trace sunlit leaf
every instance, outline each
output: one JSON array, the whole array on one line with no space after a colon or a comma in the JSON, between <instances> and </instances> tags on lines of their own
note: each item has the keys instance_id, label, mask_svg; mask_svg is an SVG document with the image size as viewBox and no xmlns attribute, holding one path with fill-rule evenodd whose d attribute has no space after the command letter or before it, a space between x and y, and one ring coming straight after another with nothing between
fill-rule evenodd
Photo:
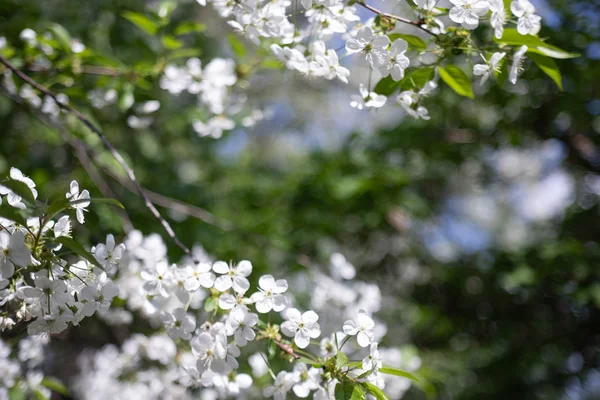
<instances>
[{"instance_id":1,"label":"sunlit leaf","mask_svg":"<svg viewBox=\"0 0 600 400\"><path fill-rule=\"evenodd\" d=\"M122 13L122 16L129 21L149 35L155 35L158 31L158 24L154 21L148 17L142 14L129 11L125 11L127 12Z\"/></svg>"},{"instance_id":2,"label":"sunlit leaf","mask_svg":"<svg viewBox=\"0 0 600 400\"><path fill-rule=\"evenodd\" d=\"M470 78L458 67L454 65L449 65L445 67L439 66L438 69L440 76L444 82L454 90L457 94L473 99L474 97Z\"/></svg>"}]
</instances>

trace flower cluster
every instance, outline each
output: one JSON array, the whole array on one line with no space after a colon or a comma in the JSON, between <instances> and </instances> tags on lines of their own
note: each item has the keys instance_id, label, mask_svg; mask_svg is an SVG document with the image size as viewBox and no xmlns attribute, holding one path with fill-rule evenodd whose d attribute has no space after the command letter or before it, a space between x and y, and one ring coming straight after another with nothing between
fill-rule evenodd
<instances>
[{"instance_id":1,"label":"flower cluster","mask_svg":"<svg viewBox=\"0 0 600 400\"><path fill-rule=\"evenodd\" d=\"M513 55L513 67L510 74L510 83L516 82L524 51L514 43L503 43L505 27L509 22L508 13L503 0L451 0L451 9L440 8L436 0L417 0L406 3L413 9L402 16L392 15L372 7L364 1L326 0L303 0L297 3L286 0L265 1L259 0L226 1L216 0L197 0L204 7L209 1L223 18L227 18L230 25L254 43L268 45L274 55L287 67L309 77L322 77L347 83L351 72L339 63L344 56L352 56L356 65L366 67L368 71L368 82L359 82L359 95L352 96L351 105L359 110L383 107L387 102L389 90L383 90L381 82L401 89L396 98L397 103L410 115L416 118L429 119L428 111L420 101L436 86L437 76L431 67L443 66L458 55L465 54L471 62L474 57L484 57L485 64L476 65L472 75L481 76L484 83L492 74L498 75L504 56ZM521 35L536 35L541 27L541 20L529 0L513 0L509 10L516 19L516 32ZM484 46L477 45L469 32L482 26L491 28L498 43ZM359 5L378 15L375 19L361 20L358 10ZM419 35L410 35L399 29L400 23L413 27ZM422 81L423 74L415 71L431 69L430 78ZM341 40L345 40L345 46L333 48ZM485 19L489 24L480 24ZM301 13L306 18L298 18Z\"/></svg>"},{"instance_id":2,"label":"flower cluster","mask_svg":"<svg viewBox=\"0 0 600 400\"><path fill-rule=\"evenodd\" d=\"M9 360L11 349L0 341L0 356L3 360L2 387L45 393L44 376L35 370L43 344L47 342L50 334L57 334L95 314L111 325L130 324L136 314L148 321L153 330L150 336L132 334L119 349L111 345L92 355L86 354L79 360L81 372L74 388L81 398L125 398L132 393L145 393L148 398L185 398L199 388L223 398L257 390L250 375L238 373L244 348L254 348L253 342L266 341L270 354L254 353L248 358L257 379L269 371L275 383L264 388L262 395L282 399L290 390L298 397L330 398L340 385L358 385L363 392L386 386L382 377L383 359L376 340L386 332L383 324L378 327L371 314L379 309L380 294L376 285L350 281L355 274L354 267L339 253L332 256L333 279L324 274L315 274L315 294L323 283L337 290L327 292L331 300L313 294L312 307L326 315L336 308L338 317L323 321L315 310L301 311L287 281L267 274L259 277L255 286L251 283L252 265L247 259L237 263L212 260L200 247L193 248L194 257L173 265L167 261L165 244L157 234L144 237L139 231L131 231L120 245L112 235L88 251L74 241L70 212L78 223L84 223L84 213L94 199L73 180L65 197L41 209L41 214L24 219L20 213L35 214L35 183L14 167L1 187L3 215L10 217L0 219L0 330L12 329L17 324L26 325L29 335L42 335L43 339L35 346L28 346L25 338L19 357L31 370L24 379L17 361ZM291 370L281 370L276 374L270 361L278 352L282 358L294 363ZM342 350L353 335L357 344L348 343L345 353L361 357L353 363ZM122 378L133 372L136 376L133 385ZM335 292L345 303L341 308L335 305ZM342 324L338 321L345 316L353 316ZM321 337L324 327L328 336Z\"/></svg>"},{"instance_id":3,"label":"flower cluster","mask_svg":"<svg viewBox=\"0 0 600 400\"><path fill-rule=\"evenodd\" d=\"M21 216L20 212L34 212L35 206L32 201L37 197L35 183L15 168L10 169L10 178L0 184L0 192L5 198L8 208L4 214L13 218L0 218L0 325L0 329L5 330L19 323L27 323L29 334L49 334L60 333L70 325L77 325L83 318L91 316L97 311L108 309L112 300L118 293L118 289L111 280L124 249L124 245L115 246L114 236L109 235L106 244L100 244L91 250L95 257L73 244L71 218L67 213L74 210L77 222L84 224L84 214L91 201L87 189L80 192L78 183L74 180L64 198L48 207L49 212L27 218ZM77 258L67 257L64 248L70 248L79 254Z\"/></svg>"}]
</instances>

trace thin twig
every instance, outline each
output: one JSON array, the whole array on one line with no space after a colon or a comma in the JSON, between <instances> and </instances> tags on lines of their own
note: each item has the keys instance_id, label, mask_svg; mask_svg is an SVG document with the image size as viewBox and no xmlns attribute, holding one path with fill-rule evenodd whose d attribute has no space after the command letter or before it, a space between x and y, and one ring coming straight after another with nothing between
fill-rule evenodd
<instances>
[{"instance_id":1,"label":"thin twig","mask_svg":"<svg viewBox=\"0 0 600 400\"><path fill-rule=\"evenodd\" d=\"M85 143L74 137L61 125L51 119L45 114L33 107L28 107L27 111L35 115L42 123L55 130L60 134L64 141L73 147L76 156L92 181L105 198L115 198L117 197L98 171L90 158L85 151ZM131 221L126 211L119 208L116 211L120 219L123 230L127 233L134 229ZM3 94L22 106L26 105L26 100L15 94L9 92L6 88L2 87Z\"/></svg>"},{"instance_id":2,"label":"thin twig","mask_svg":"<svg viewBox=\"0 0 600 400\"><path fill-rule=\"evenodd\" d=\"M232 226L231 222L224 220L217 219L214 215L206 210L177 199L171 198L152 191L146 188L142 188L152 203L195 218L207 223L215 226L225 231L231 230ZM107 169L102 168L103 171L115 180L126 189L135 193L137 188L128 180L126 180Z\"/></svg>"},{"instance_id":3,"label":"thin twig","mask_svg":"<svg viewBox=\"0 0 600 400\"><path fill-rule=\"evenodd\" d=\"M358 4L367 9L383 17L396 20L400 22L414 26L433 36L438 36L428 29L422 26L422 21L414 21L398 16L384 12L363 2L359 1Z\"/></svg>"},{"instance_id":4,"label":"thin twig","mask_svg":"<svg viewBox=\"0 0 600 400\"><path fill-rule=\"evenodd\" d=\"M0 55L0 62L16 74L20 78L41 92L50 97L55 101L60 108L72 114L78 119L91 131L98 136L104 145L119 163L135 186L138 193L143 200L146 206L159 221L167 233L176 245L180 248L196 262L197 262L191 250L181 242L168 222L162 216L155 206L154 206L137 180L134 172L129 166L120 154L99 128L98 128L84 115L76 109L69 105L64 103L58 99L56 94L29 77L8 61L7 59Z\"/></svg>"},{"instance_id":5,"label":"thin twig","mask_svg":"<svg viewBox=\"0 0 600 400\"><path fill-rule=\"evenodd\" d=\"M288 354L294 358L295 359L299 359L302 357L300 356L294 352L294 350L292 346L281 342L277 340L274 340L274 343L284 352Z\"/></svg>"}]
</instances>

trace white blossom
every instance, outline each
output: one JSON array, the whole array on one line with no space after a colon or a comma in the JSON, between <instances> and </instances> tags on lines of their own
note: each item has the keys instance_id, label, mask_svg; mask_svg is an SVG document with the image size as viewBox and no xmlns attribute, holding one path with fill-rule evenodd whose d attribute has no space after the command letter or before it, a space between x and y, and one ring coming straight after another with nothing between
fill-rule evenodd
<instances>
[{"instance_id":1,"label":"white blossom","mask_svg":"<svg viewBox=\"0 0 600 400\"><path fill-rule=\"evenodd\" d=\"M449 17L452 21L461 24L464 28L472 30L478 27L480 17L485 15L489 10L489 3L484 0L449 0L455 6L450 9Z\"/></svg>"},{"instance_id":2,"label":"white blossom","mask_svg":"<svg viewBox=\"0 0 600 400\"><path fill-rule=\"evenodd\" d=\"M277 312L283 311L287 305L287 299L281 294L288 290L287 281L282 279L278 280L275 280L272 275L264 275L259 278L259 292L252 294L251 301L255 304L256 310L260 313L267 313L273 310Z\"/></svg>"},{"instance_id":3,"label":"white blossom","mask_svg":"<svg viewBox=\"0 0 600 400\"><path fill-rule=\"evenodd\" d=\"M294 337L294 341L299 348L306 348L309 344L311 338L315 339L319 337L321 333L318 321L319 317L314 311L310 310L301 314L300 311L294 308L290 308L285 311L285 317L287 320L281 324L281 331L287 336Z\"/></svg>"},{"instance_id":4,"label":"white blossom","mask_svg":"<svg viewBox=\"0 0 600 400\"><path fill-rule=\"evenodd\" d=\"M344 323L343 328L344 333L353 336L357 336L357 340L358 344L362 347L366 347L370 345L373 340L373 329L375 325L374 321L366 314L364 310L359 310L356 320L349 320Z\"/></svg>"}]
</instances>

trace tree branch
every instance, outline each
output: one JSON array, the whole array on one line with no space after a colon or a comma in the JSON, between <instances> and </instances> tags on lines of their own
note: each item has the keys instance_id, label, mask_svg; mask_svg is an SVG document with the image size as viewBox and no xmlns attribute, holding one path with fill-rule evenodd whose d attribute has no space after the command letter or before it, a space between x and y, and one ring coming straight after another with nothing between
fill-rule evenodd
<instances>
[{"instance_id":1,"label":"tree branch","mask_svg":"<svg viewBox=\"0 0 600 400\"><path fill-rule=\"evenodd\" d=\"M433 36L438 36L428 29L422 26L422 21L414 21L398 16L384 12L361 1L356 3L367 9L383 17L396 20L403 23L414 26Z\"/></svg>"},{"instance_id":2,"label":"tree branch","mask_svg":"<svg viewBox=\"0 0 600 400\"><path fill-rule=\"evenodd\" d=\"M7 68L14 72L18 77L54 100L60 108L72 114L88 128L92 132L99 137L102 142L125 171L129 179L135 186L136 190L144 202L146 206L160 223L176 245L192 258L193 262L198 262L189 248L181 242L168 222L162 216L155 206L153 205L135 176L134 171L129 166L120 154L99 128L98 128L84 115L76 109L69 105L64 103L58 99L56 94L29 77L8 61L7 59L0 55L0 63L4 64Z\"/></svg>"}]
</instances>

